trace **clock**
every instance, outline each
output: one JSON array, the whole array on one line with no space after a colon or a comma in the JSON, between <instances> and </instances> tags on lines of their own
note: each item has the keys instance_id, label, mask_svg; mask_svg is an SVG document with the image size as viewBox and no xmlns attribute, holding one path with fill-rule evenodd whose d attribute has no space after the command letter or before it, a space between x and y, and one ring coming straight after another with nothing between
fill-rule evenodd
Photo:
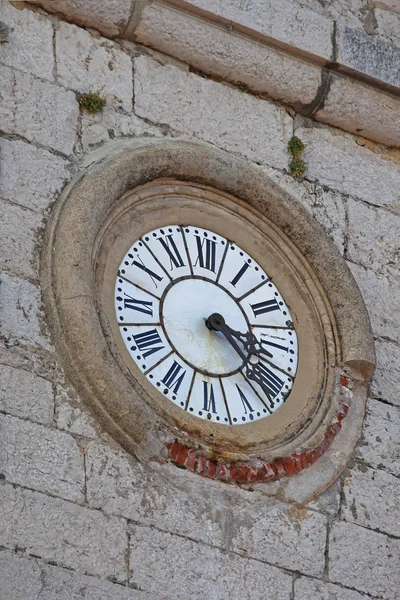
<instances>
[{"instance_id":1,"label":"clock","mask_svg":"<svg viewBox=\"0 0 400 600\"><path fill-rule=\"evenodd\" d=\"M41 268L44 305L47 319L65 375L103 428L129 452L146 464L169 462L222 481L268 481L301 472L303 487L275 487L280 496L303 501L324 488L342 471L359 435L368 384L374 369L374 348L368 317L358 289L344 261L323 230L298 202L275 185L262 169L208 146L187 141L143 139L125 140L119 147L98 149L83 165L83 172L68 186L53 210L46 232ZM326 452L326 460L316 476L312 464Z\"/></svg>"},{"instance_id":2,"label":"clock","mask_svg":"<svg viewBox=\"0 0 400 600\"><path fill-rule=\"evenodd\" d=\"M230 426L234 426L266 418L277 411L289 399L296 373L298 355L297 336L288 306L274 283L257 261L234 241L207 229L191 225L168 224L144 234L131 245L121 262L115 284L115 310L120 332L130 356L142 373L165 398L195 417Z\"/></svg>"}]
</instances>

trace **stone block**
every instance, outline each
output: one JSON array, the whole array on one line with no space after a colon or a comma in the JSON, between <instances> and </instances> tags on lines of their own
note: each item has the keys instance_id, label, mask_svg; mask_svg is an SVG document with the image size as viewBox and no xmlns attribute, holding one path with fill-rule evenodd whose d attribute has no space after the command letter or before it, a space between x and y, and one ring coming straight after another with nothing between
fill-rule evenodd
<instances>
[{"instance_id":1,"label":"stone block","mask_svg":"<svg viewBox=\"0 0 400 600\"><path fill-rule=\"evenodd\" d=\"M333 53L332 41L333 31L333 21L322 16L313 11L295 5L289 1L259 0L249 5L238 0L185 0L185 4L191 6L202 9L220 17L228 24L234 27L236 24L250 30L250 35L258 34L274 40L283 47L290 46L330 61Z\"/></svg>"},{"instance_id":2,"label":"stone block","mask_svg":"<svg viewBox=\"0 0 400 600\"><path fill-rule=\"evenodd\" d=\"M69 23L61 22L56 32L56 46L57 80L66 87L81 93L93 92L98 94L105 99L107 103L122 108L129 113L132 108L133 85L132 80L132 65L131 58L114 43L103 38L97 38L93 36L86 30Z\"/></svg>"},{"instance_id":3,"label":"stone block","mask_svg":"<svg viewBox=\"0 0 400 600\"><path fill-rule=\"evenodd\" d=\"M35 346L42 347L47 350L51 349L40 309L41 304L39 288L27 281L2 272L0 279L0 285L2 300L0 307L0 333L6 337L16 339L21 342Z\"/></svg>"},{"instance_id":4,"label":"stone block","mask_svg":"<svg viewBox=\"0 0 400 600\"><path fill-rule=\"evenodd\" d=\"M353 263L347 263L360 288L365 303L370 316L372 328L375 335L395 340L398 338L398 332L400 308L400 284L393 278L389 278L380 274Z\"/></svg>"},{"instance_id":5,"label":"stone block","mask_svg":"<svg viewBox=\"0 0 400 600\"><path fill-rule=\"evenodd\" d=\"M348 523L334 523L330 534L329 555L329 577L332 582L339 583L374 596L382 597L388 600L397 600L400 587L400 571L398 567L400 559L400 540L389 538L382 534Z\"/></svg>"},{"instance_id":6,"label":"stone block","mask_svg":"<svg viewBox=\"0 0 400 600\"><path fill-rule=\"evenodd\" d=\"M378 6L384 9L393 13L399 13L400 15L400 6L398 2L398 0L371 0L371 4Z\"/></svg>"},{"instance_id":7,"label":"stone block","mask_svg":"<svg viewBox=\"0 0 400 600\"><path fill-rule=\"evenodd\" d=\"M54 498L35 492L3 484L0 488L0 545L12 550L15 546L24 548L26 553L74 570L78 572L118 581L125 581L127 576L125 562L128 543L127 539L126 524L122 518L108 517L101 513L58 498Z\"/></svg>"},{"instance_id":8,"label":"stone block","mask_svg":"<svg viewBox=\"0 0 400 600\"><path fill-rule=\"evenodd\" d=\"M194 490L188 493L182 490L178 492L165 474L145 472L142 466L122 451L114 450L104 445L92 442L87 447L87 494L89 505L96 508L100 508L107 513L121 516L174 533L220 547L224 545L223 535L225 510L221 503L206 500Z\"/></svg>"},{"instance_id":9,"label":"stone block","mask_svg":"<svg viewBox=\"0 0 400 600\"><path fill-rule=\"evenodd\" d=\"M348 203L348 229L349 233L348 242L348 257L351 261L390 277L395 282L400 282L400 256L399 245L400 215L392 214L384 210L380 210L349 198Z\"/></svg>"},{"instance_id":10,"label":"stone block","mask_svg":"<svg viewBox=\"0 0 400 600\"><path fill-rule=\"evenodd\" d=\"M357 28L349 27L340 24L337 29L337 62L347 68L379 81L396 87L400 87L400 47L394 44L389 40L378 35L369 35L365 32Z\"/></svg>"},{"instance_id":11,"label":"stone block","mask_svg":"<svg viewBox=\"0 0 400 600\"><path fill-rule=\"evenodd\" d=\"M0 365L0 410L18 417L26 418L41 423L49 425L53 424L53 413L54 409L53 390L50 382L30 372L5 365Z\"/></svg>"},{"instance_id":12,"label":"stone block","mask_svg":"<svg viewBox=\"0 0 400 600\"><path fill-rule=\"evenodd\" d=\"M400 99L384 91L365 84L343 75L332 75L328 95L324 102L323 108L315 113L315 118L318 120L373 140L389 146L400 146ZM370 40L374 36L368 36Z\"/></svg>"},{"instance_id":13,"label":"stone block","mask_svg":"<svg viewBox=\"0 0 400 600\"><path fill-rule=\"evenodd\" d=\"M105 3L99 3L98 0L30 0L34 3L39 4L49 11L64 15L67 20L83 25L97 29L106 36L114 37L120 35L127 25L132 9L131 4L125 0L109 0Z\"/></svg>"},{"instance_id":14,"label":"stone block","mask_svg":"<svg viewBox=\"0 0 400 600\"><path fill-rule=\"evenodd\" d=\"M324 515L305 509L290 508L286 505L275 501L271 502L264 497L258 498L253 497L252 501L248 500L246 509L239 511L236 507L232 525L232 549L236 552L252 558L309 575L321 577L324 570L324 557L326 538L327 519Z\"/></svg>"},{"instance_id":15,"label":"stone block","mask_svg":"<svg viewBox=\"0 0 400 600\"><path fill-rule=\"evenodd\" d=\"M40 214L19 206L7 202L0 199L0 247L1 251L0 258L0 269L7 271L26 278L37 280L39 274L37 240L38 231L42 225L43 218Z\"/></svg>"},{"instance_id":16,"label":"stone block","mask_svg":"<svg viewBox=\"0 0 400 600\"><path fill-rule=\"evenodd\" d=\"M77 502L84 502L84 462L83 455L74 439L68 434L8 415L0 415L0 471L9 482L52 494Z\"/></svg>"},{"instance_id":17,"label":"stone block","mask_svg":"<svg viewBox=\"0 0 400 600\"><path fill-rule=\"evenodd\" d=\"M351 135L341 134L337 131L313 126L296 128L296 134L306 145L304 159L307 165L307 178L335 190L366 201L374 206L384 206L399 214L400 210L400 202L398 190L400 189L400 170L398 165L366 147L360 145Z\"/></svg>"},{"instance_id":18,"label":"stone block","mask_svg":"<svg viewBox=\"0 0 400 600\"><path fill-rule=\"evenodd\" d=\"M12 202L39 212L45 212L49 207L70 177L68 169L69 164L66 160L47 151L18 140L0 139L0 167L2 175L0 179L0 196Z\"/></svg>"},{"instance_id":19,"label":"stone block","mask_svg":"<svg viewBox=\"0 0 400 600\"><path fill-rule=\"evenodd\" d=\"M53 81L54 58L53 49L53 27L49 19L40 14L27 9L17 9L8 2L2 2L1 21L13 29L9 36L9 42L1 45L1 62L6 65L47 80Z\"/></svg>"},{"instance_id":20,"label":"stone block","mask_svg":"<svg viewBox=\"0 0 400 600\"><path fill-rule=\"evenodd\" d=\"M302 577L295 580L294 585L294 596L295 600L369 600L371 597L357 592L353 590L349 590L337 585L307 578Z\"/></svg>"},{"instance_id":21,"label":"stone block","mask_svg":"<svg viewBox=\"0 0 400 600\"><path fill-rule=\"evenodd\" d=\"M156 597L163 594L170 598L186 600L199 600L215 598L219 600L263 600L270 598L276 600L287 600L291 599L292 578L278 569L256 561L221 552L220 550L147 527L133 526L131 530L131 545L130 562L131 568L130 585L151 593Z\"/></svg>"},{"instance_id":22,"label":"stone block","mask_svg":"<svg viewBox=\"0 0 400 600\"><path fill-rule=\"evenodd\" d=\"M347 224L345 200L341 194L337 192L328 190L317 184L310 182L305 179L300 182L289 175L284 174L277 170L266 167L262 169L282 188L303 205L306 209L322 226L335 243L343 256L344 250L345 240L347 236Z\"/></svg>"},{"instance_id":23,"label":"stone block","mask_svg":"<svg viewBox=\"0 0 400 600\"><path fill-rule=\"evenodd\" d=\"M207 22L159 3L150 3L141 11L140 21L135 31L135 41L156 49L165 54L173 56L203 72L236 83L243 84L257 93L265 93L270 97L289 104L304 105L311 103L317 93L321 80L321 71L319 67L288 55L283 52L242 35L238 35L224 27L212 26Z\"/></svg>"},{"instance_id":24,"label":"stone block","mask_svg":"<svg viewBox=\"0 0 400 600\"><path fill-rule=\"evenodd\" d=\"M214 144L230 152L241 154L250 160L283 169L288 166L287 143L292 134L292 118L282 109L271 103L243 93L224 84L215 82L182 70L169 64L163 65L146 56L141 56L135 60L135 94L136 114L155 123L164 123L176 130Z\"/></svg>"},{"instance_id":25,"label":"stone block","mask_svg":"<svg viewBox=\"0 0 400 600\"><path fill-rule=\"evenodd\" d=\"M73 434L90 438L97 438L96 428L96 423L89 413L81 409L76 398L72 398L62 386L58 385L55 397L55 408L54 417L58 428L69 432ZM76 396L75 392L70 393Z\"/></svg>"},{"instance_id":26,"label":"stone block","mask_svg":"<svg viewBox=\"0 0 400 600\"><path fill-rule=\"evenodd\" d=\"M370 395L375 398L381 399L400 407L400 345L387 341L377 340L375 345L377 357L377 368L371 386ZM393 332L394 337L399 330L398 329Z\"/></svg>"},{"instance_id":27,"label":"stone block","mask_svg":"<svg viewBox=\"0 0 400 600\"><path fill-rule=\"evenodd\" d=\"M0 70L0 77L2 81L2 88L0 92L0 127L5 133L19 135L38 144L43 145L67 155L71 154L74 147L77 122L79 111L75 95L72 91L67 91L48 82L40 80L16 70L2 66Z\"/></svg>"},{"instance_id":28,"label":"stone block","mask_svg":"<svg viewBox=\"0 0 400 600\"><path fill-rule=\"evenodd\" d=\"M319 496L311 502L307 504L307 508L328 514L333 516L338 514L340 507L341 480L339 479L335 482Z\"/></svg>"},{"instance_id":29,"label":"stone block","mask_svg":"<svg viewBox=\"0 0 400 600\"><path fill-rule=\"evenodd\" d=\"M382 470L378 470L359 465L352 469L344 479L343 493L342 518L350 522L391 535L400 537L400 479L393 475Z\"/></svg>"},{"instance_id":30,"label":"stone block","mask_svg":"<svg viewBox=\"0 0 400 600\"><path fill-rule=\"evenodd\" d=\"M358 447L358 455L366 462L375 467L383 467L388 471L398 476L400 475L400 409L375 400L369 400L367 403L367 409L366 416L363 427L362 437Z\"/></svg>"},{"instance_id":31,"label":"stone block","mask_svg":"<svg viewBox=\"0 0 400 600\"><path fill-rule=\"evenodd\" d=\"M81 135L82 145L84 152L88 152L94 147L99 144L123 137L150 136L162 136L167 132L161 128L149 124L134 115L126 115L121 112L118 112L111 107L106 105L102 112L94 114L83 112L82 116Z\"/></svg>"},{"instance_id":32,"label":"stone block","mask_svg":"<svg viewBox=\"0 0 400 600\"><path fill-rule=\"evenodd\" d=\"M93 577L78 574L69 570L46 564L35 559L17 555L4 549L0 554L0 580L2 584L0 591L0 600L118 600L155 600L145 593L130 589L121 585L97 579Z\"/></svg>"},{"instance_id":33,"label":"stone block","mask_svg":"<svg viewBox=\"0 0 400 600\"><path fill-rule=\"evenodd\" d=\"M390 41L400 47L400 14L393 14L395 13L385 10L381 10L379 7L374 10L377 26L377 31L380 35L392 40ZM399 13L400 13L400 5L399 7Z\"/></svg>"}]
</instances>

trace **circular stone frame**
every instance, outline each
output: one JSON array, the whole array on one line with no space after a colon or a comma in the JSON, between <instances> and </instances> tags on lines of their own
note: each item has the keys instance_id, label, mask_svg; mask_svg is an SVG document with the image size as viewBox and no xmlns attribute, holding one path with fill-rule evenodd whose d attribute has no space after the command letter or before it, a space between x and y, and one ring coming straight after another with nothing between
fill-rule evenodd
<instances>
[{"instance_id":1,"label":"circular stone frame","mask_svg":"<svg viewBox=\"0 0 400 600\"><path fill-rule=\"evenodd\" d=\"M42 256L42 287L46 314L55 345L68 378L106 430L128 451L144 461L172 458L179 464L177 449L185 458L185 466L190 449L204 459L214 466L229 461L262 461L264 465L288 456L321 456L319 450L331 435L332 422L342 422L343 397L350 406L343 426L336 428L336 440L323 459L330 463L323 478L315 478L313 460L308 459L309 468L296 476L308 482L303 497L318 493L339 475L358 438L363 417L367 388L375 367L375 353L368 315L358 288L343 258L322 228L295 199L278 187L262 170L244 160L203 144L176 140L151 140L145 139L108 145L86 159L84 171L64 191L53 210L47 227ZM131 192L158 180L169 180L212 189L235 198L243 205L265 217L272 228L281 233L298 256L323 302L318 309L327 329L331 328L335 349L328 354L332 380L325 399L325 407L316 421L308 414L300 435L286 436L282 444L261 445L236 452L233 447L220 455L212 442L202 436L191 438L187 429L183 431L144 400L143 391L119 360L104 332L108 330L99 295L99 266L105 262L101 257L102 241L113 211L124 203ZM274 466L274 474L278 477L290 474L289 470ZM285 495L289 498L297 498L293 490ZM337 443L339 450L332 447Z\"/></svg>"}]
</instances>

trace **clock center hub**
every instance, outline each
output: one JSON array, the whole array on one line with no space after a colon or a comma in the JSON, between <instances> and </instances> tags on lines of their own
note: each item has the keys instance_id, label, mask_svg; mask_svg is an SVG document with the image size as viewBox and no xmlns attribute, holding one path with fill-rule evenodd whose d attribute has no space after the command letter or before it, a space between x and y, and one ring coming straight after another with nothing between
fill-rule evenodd
<instances>
[{"instance_id":1,"label":"clock center hub","mask_svg":"<svg viewBox=\"0 0 400 600\"><path fill-rule=\"evenodd\" d=\"M197 278L192 278L179 281L167 291L161 309L163 328L171 344L179 355L188 363L203 372L212 375L226 375L239 369L244 364L242 360L226 340L221 332L208 329L205 322L212 313L221 313L233 329L245 332L249 330L248 324L243 312L238 304L228 293L212 282Z\"/></svg>"}]
</instances>

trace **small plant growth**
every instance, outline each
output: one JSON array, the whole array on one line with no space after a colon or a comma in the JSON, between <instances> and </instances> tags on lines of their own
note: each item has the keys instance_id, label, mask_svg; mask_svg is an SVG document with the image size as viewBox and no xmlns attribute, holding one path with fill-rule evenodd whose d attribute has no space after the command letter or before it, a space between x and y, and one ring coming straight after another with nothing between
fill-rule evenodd
<instances>
[{"instance_id":1,"label":"small plant growth","mask_svg":"<svg viewBox=\"0 0 400 600\"><path fill-rule=\"evenodd\" d=\"M10 34L13 30L14 29L1 22L0 23L0 44L3 43L8 43Z\"/></svg>"},{"instance_id":2,"label":"small plant growth","mask_svg":"<svg viewBox=\"0 0 400 600\"><path fill-rule=\"evenodd\" d=\"M96 93L87 93L85 94L80 94L78 97L78 102L81 110L85 110L91 113L101 112L106 103L106 101Z\"/></svg>"},{"instance_id":3,"label":"small plant growth","mask_svg":"<svg viewBox=\"0 0 400 600\"><path fill-rule=\"evenodd\" d=\"M307 167L304 161L301 156L304 151L305 147L304 143L296 136L292 136L288 143L288 153L292 158L289 163L289 170L291 174L295 177L301 177L305 172Z\"/></svg>"}]
</instances>

